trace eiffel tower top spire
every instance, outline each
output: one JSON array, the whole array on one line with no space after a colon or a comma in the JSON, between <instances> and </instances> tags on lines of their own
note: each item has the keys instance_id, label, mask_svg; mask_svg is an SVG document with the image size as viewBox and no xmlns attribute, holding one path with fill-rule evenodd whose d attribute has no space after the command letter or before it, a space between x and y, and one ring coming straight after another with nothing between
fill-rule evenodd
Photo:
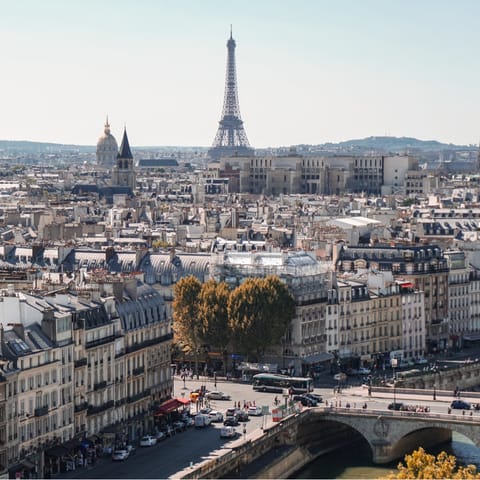
<instances>
[{"instance_id":1,"label":"eiffel tower top spire","mask_svg":"<svg viewBox=\"0 0 480 480\"><path fill-rule=\"evenodd\" d=\"M227 48L228 54L224 100L221 119L219 125L212 147L208 153L211 158L216 159L221 157L239 155L243 156L248 155L254 155L254 151L250 146L243 125L241 118L238 97L238 92L236 74L235 51L236 43L233 37L231 25L230 30L230 37L227 42Z\"/></svg>"}]
</instances>

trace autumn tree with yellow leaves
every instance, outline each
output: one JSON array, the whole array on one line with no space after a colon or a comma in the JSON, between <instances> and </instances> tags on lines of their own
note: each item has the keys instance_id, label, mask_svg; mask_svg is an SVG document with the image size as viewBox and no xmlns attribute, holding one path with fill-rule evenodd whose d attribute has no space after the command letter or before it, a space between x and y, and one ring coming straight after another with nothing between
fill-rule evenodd
<instances>
[{"instance_id":1,"label":"autumn tree with yellow leaves","mask_svg":"<svg viewBox=\"0 0 480 480\"><path fill-rule=\"evenodd\" d=\"M387 480L414 479L480 479L480 475L477 471L476 465L469 465L464 467L456 465L456 457L443 451L436 456L431 454L426 453L424 449L422 447L405 456L404 463L399 463L396 472L391 472L386 478Z\"/></svg>"}]
</instances>

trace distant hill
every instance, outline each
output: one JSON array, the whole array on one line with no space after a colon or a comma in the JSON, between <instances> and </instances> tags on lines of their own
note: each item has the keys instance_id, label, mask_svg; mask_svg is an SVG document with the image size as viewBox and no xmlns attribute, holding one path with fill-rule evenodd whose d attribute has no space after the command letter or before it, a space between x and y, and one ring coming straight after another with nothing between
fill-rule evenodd
<instances>
[{"instance_id":1,"label":"distant hill","mask_svg":"<svg viewBox=\"0 0 480 480\"><path fill-rule=\"evenodd\" d=\"M396 152L404 152L410 150L436 151L441 150L456 150L460 149L465 150L476 149L479 147L470 145L470 146L449 144L442 143L435 140L421 140L410 137L373 136L362 139L349 140L335 144L329 143L324 144L324 146L334 146L342 148L350 148L354 147L369 150L378 150Z\"/></svg>"},{"instance_id":2,"label":"distant hill","mask_svg":"<svg viewBox=\"0 0 480 480\"><path fill-rule=\"evenodd\" d=\"M76 145L41 142L24 141L0 140L0 151L11 153L15 152L30 153L41 153L66 152L66 151L73 152L94 152L96 147L90 146Z\"/></svg>"},{"instance_id":3,"label":"distant hill","mask_svg":"<svg viewBox=\"0 0 480 480\"><path fill-rule=\"evenodd\" d=\"M421 140L410 137L373 136L362 139L356 139L335 143L329 143L313 145L305 144L293 146L300 152L310 153L318 151L345 152L365 152L369 151L398 153L415 152L431 152L443 150L478 150L477 145L461 145L447 144L432 140ZM11 154L46 154L66 152L75 153L95 153L96 147L92 145L79 145L24 141L0 140L0 152ZM199 153L206 152L207 147L184 146L135 146L131 148L136 152L154 150L158 152L170 153ZM264 150L280 152L288 152L292 147L279 146L268 149L258 149L260 153Z\"/></svg>"}]
</instances>

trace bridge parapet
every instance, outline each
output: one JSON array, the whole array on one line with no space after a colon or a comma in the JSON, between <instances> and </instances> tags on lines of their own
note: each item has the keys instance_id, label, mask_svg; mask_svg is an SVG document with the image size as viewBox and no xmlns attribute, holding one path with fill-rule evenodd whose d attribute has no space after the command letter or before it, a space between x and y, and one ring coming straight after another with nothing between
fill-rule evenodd
<instances>
[{"instance_id":1,"label":"bridge parapet","mask_svg":"<svg viewBox=\"0 0 480 480\"><path fill-rule=\"evenodd\" d=\"M426 447L449 441L453 430L468 437L476 444L480 445L480 417L467 415L445 414L422 412L379 410L370 410L332 407L311 409L311 414L317 417L317 422L312 418L309 424L327 421L334 421L348 426L360 433L371 446L374 463L387 463L401 457L420 445ZM305 424L303 428L312 428Z\"/></svg>"}]
</instances>

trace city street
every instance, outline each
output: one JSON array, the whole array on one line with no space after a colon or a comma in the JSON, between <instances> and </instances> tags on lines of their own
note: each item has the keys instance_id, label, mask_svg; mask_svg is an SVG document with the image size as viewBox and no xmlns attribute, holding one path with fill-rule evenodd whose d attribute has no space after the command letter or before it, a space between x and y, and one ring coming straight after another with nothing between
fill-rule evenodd
<instances>
[{"instance_id":1,"label":"city street","mask_svg":"<svg viewBox=\"0 0 480 480\"><path fill-rule=\"evenodd\" d=\"M100 458L94 467L82 468L62 474L62 478L164 478L175 476L176 472L202 461L219 455L222 449L230 447L233 442L220 438L220 429L223 423L213 423L210 427L199 429L191 428L161 442L155 446L142 448L138 447L132 456L123 462L114 462L108 457ZM253 390L251 384L221 381L217 381L217 388L214 387L213 379L186 380L185 390L181 379L176 378L175 383L175 396L188 398L190 392L205 384L208 390L219 390L231 396L231 401L211 400L210 407L223 413L227 408L232 407L234 402L254 401L257 406L267 405L271 413L275 396L282 398L280 394L258 392ZM332 388L316 388L315 393L320 394L330 404L345 407L348 403L353 408L359 408L366 402L369 409L386 410L389 403L393 402L393 389L386 393L375 393L369 398L367 388L359 386L344 389L341 394L334 394ZM431 412L445 414L452 398L440 398L434 401L431 396L414 394L401 396L398 392L395 400L411 405L429 406ZM258 432L264 421L266 425L272 425L272 416L251 417L245 424L247 438L254 431ZM236 441L242 438L244 425L241 423L236 429L238 433ZM480 416L480 412L474 412L473 415ZM192 405L192 411L197 410Z\"/></svg>"}]
</instances>

